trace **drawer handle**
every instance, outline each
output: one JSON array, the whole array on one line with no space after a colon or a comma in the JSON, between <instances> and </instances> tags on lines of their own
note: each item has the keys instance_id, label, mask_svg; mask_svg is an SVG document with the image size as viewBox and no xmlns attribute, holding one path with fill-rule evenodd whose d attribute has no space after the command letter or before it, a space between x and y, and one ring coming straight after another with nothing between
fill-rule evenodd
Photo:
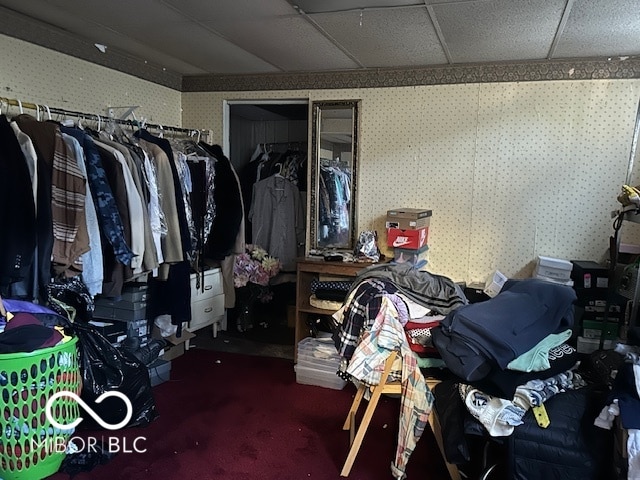
<instances>
[{"instance_id":1,"label":"drawer handle","mask_svg":"<svg viewBox=\"0 0 640 480\"><path fill-rule=\"evenodd\" d=\"M213 307L208 307L204 309L204 312L207 313L211 312L213 309Z\"/></svg>"},{"instance_id":2,"label":"drawer handle","mask_svg":"<svg viewBox=\"0 0 640 480\"><path fill-rule=\"evenodd\" d=\"M204 288L204 290L209 290L213 288L213 286L211 285L206 285Z\"/></svg>"}]
</instances>

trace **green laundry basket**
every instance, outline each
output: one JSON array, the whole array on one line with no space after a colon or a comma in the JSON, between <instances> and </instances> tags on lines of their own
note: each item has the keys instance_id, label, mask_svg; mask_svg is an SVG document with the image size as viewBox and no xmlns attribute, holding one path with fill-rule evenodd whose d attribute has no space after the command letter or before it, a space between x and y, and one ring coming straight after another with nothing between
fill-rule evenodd
<instances>
[{"instance_id":1,"label":"green laundry basket","mask_svg":"<svg viewBox=\"0 0 640 480\"><path fill-rule=\"evenodd\" d=\"M65 456L65 448L73 433L73 429L60 430L51 425L45 413L47 400L56 393L64 390L79 394L81 381L77 343L79 339L75 337L64 343L27 353L0 354L0 480L39 480L57 472ZM79 417L79 408L77 402L67 396L62 396L53 401L50 410L57 423L67 426Z\"/></svg>"}]
</instances>

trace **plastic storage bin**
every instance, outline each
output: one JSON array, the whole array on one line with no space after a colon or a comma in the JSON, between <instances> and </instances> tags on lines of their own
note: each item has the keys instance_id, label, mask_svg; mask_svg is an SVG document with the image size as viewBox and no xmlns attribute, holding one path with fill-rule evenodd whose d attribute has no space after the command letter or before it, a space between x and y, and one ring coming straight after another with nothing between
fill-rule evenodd
<instances>
[{"instance_id":1,"label":"plastic storage bin","mask_svg":"<svg viewBox=\"0 0 640 480\"><path fill-rule=\"evenodd\" d=\"M296 364L294 368L296 372L296 379L297 383L301 384L318 386L331 389L340 390L344 388L347 382L338 376L335 372L331 373L318 369L302 366L304 365Z\"/></svg>"},{"instance_id":2,"label":"plastic storage bin","mask_svg":"<svg viewBox=\"0 0 640 480\"><path fill-rule=\"evenodd\" d=\"M74 337L66 343L26 353L0 354L0 437L0 477L4 480L38 480L49 476L57 472L65 456L66 444L75 430L61 430L52 426L48 420L45 411L47 401L53 394L64 390L79 394L81 378L77 345L78 339ZM78 402L66 396L57 399L52 405L51 412L56 421L64 425L72 424L79 416Z\"/></svg>"},{"instance_id":3,"label":"plastic storage bin","mask_svg":"<svg viewBox=\"0 0 640 480\"><path fill-rule=\"evenodd\" d=\"M297 383L308 385L313 385L335 389L342 389L347 383L336 374L340 364L340 357L336 350L334 353L335 348L332 339L323 340L316 338L308 337L301 340L298 344L297 364L295 367Z\"/></svg>"}]
</instances>

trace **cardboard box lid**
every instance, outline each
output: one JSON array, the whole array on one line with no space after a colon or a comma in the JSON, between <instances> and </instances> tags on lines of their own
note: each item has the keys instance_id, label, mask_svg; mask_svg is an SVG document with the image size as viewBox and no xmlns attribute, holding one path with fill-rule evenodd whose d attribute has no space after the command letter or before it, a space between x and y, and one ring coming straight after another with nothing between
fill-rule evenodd
<instances>
[{"instance_id":1,"label":"cardboard box lid","mask_svg":"<svg viewBox=\"0 0 640 480\"><path fill-rule=\"evenodd\" d=\"M154 324L152 332L152 338L158 339L163 338L173 345L177 345L185 342L190 339L195 337L196 335L189 331L184 328L182 329L182 333L180 337L178 337L174 334L167 337L162 336L160 328L155 325Z\"/></svg>"},{"instance_id":2,"label":"cardboard box lid","mask_svg":"<svg viewBox=\"0 0 640 480\"><path fill-rule=\"evenodd\" d=\"M387 210L387 216L394 218L404 218L415 219L424 218L432 216L432 210L416 208L398 208L398 209Z\"/></svg>"},{"instance_id":3,"label":"cardboard box lid","mask_svg":"<svg viewBox=\"0 0 640 480\"><path fill-rule=\"evenodd\" d=\"M554 268L571 271L574 265L570 261L558 258L549 257L540 255L538 258L538 264L547 267Z\"/></svg>"}]
</instances>

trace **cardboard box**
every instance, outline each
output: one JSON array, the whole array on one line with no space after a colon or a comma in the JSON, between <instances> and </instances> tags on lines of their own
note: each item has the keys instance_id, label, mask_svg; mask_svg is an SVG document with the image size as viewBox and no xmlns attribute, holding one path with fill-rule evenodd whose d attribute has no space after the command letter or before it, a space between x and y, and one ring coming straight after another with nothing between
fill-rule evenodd
<instances>
[{"instance_id":1,"label":"cardboard box","mask_svg":"<svg viewBox=\"0 0 640 480\"><path fill-rule=\"evenodd\" d=\"M138 320L142 320L147 318L146 302L139 302L137 309L123 308L118 308L111 306L100 305L97 301L95 307L93 314L94 318L110 320L116 320L126 322ZM125 302L126 307L132 303L130 302Z\"/></svg>"},{"instance_id":2,"label":"cardboard box","mask_svg":"<svg viewBox=\"0 0 640 480\"><path fill-rule=\"evenodd\" d=\"M393 228L404 230L407 229L417 229L430 227L430 218L432 214L432 210L409 208L397 208L399 209L388 210L386 220L386 229Z\"/></svg>"},{"instance_id":3,"label":"cardboard box","mask_svg":"<svg viewBox=\"0 0 640 480\"><path fill-rule=\"evenodd\" d=\"M394 261L397 263L409 263L413 265L424 264L427 262L428 252L428 244L418 249L394 248Z\"/></svg>"},{"instance_id":4,"label":"cardboard box","mask_svg":"<svg viewBox=\"0 0 640 480\"><path fill-rule=\"evenodd\" d=\"M419 249L427 244L428 234L428 228L414 229L404 229L389 228L387 231L387 244L389 247L409 249Z\"/></svg>"},{"instance_id":5,"label":"cardboard box","mask_svg":"<svg viewBox=\"0 0 640 480\"><path fill-rule=\"evenodd\" d=\"M122 292L121 299L124 301L135 302L146 301L148 297L148 285L145 283L131 283L125 285Z\"/></svg>"},{"instance_id":6,"label":"cardboard box","mask_svg":"<svg viewBox=\"0 0 640 480\"><path fill-rule=\"evenodd\" d=\"M567 260L557 258L542 256L538 256L534 273L534 276L538 278L544 277L565 283L571 281L571 273L573 268L573 264Z\"/></svg>"},{"instance_id":7,"label":"cardboard box","mask_svg":"<svg viewBox=\"0 0 640 480\"><path fill-rule=\"evenodd\" d=\"M181 336L177 338L175 334L165 337L162 336L160 328L159 329L155 324L152 329L151 337L157 339L163 338L173 345L177 345L185 342L190 339L194 338L197 335L187 330L184 326L182 329Z\"/></svg>"},{"instance_id":8,"label":"cardboard box","mask_svg":"<svg viewBox=\"0 0 640 480\"><path fill-rule=\"evenodd\" d=\"M170 361L183 355L185 351L185 343L180 343L176 345L169 345L163 349L161 351L159 358L166 361Z\"/></svg>"},{"instance_id":9,"label":"cardboard box","mask_svg":"<svg viewBox=\"0 0 640 480\"><path fill-rule=\"evenodd\" d=\"M594 352L599 349L600 339L586 338L582 336L577 336L577 348L578 353L589 354ZM614 349L617 340L612 339L605 339L603 346L604 349Z\"/></svg>"},{"instance_id":10,"label":"cardboard box","mask_svg":"<svg viewBox=\"0 0 640 480\"><path fill-rule=\"evenodd\" d=\"M587 320L582 320L583 336L584 338L595 339L600 339L604 331L604 339L614 339L618 338L618 333L619 329L618 322L619 319L615 319L609 318L605 330L603 321Z\"/></svg>"},{"instance_id":11,"label":"cardboard box","mask_svg":"<svg viewBox=\"0 0 640 480\"><path fill-rule=\"evenodd\" d=\"M152 387L156 386L169 380L170 380L171 362L172 361L168 361L160 359L157 359L153 362L147 366Z\"/></svg>"},{"instance_id":12,"label":"cardboard box","mask_svg":"<svg viewBox=\"0 0 640 480\"><path fill-rule=\"evenodd\" d=\"M584 261L574 260L570 262L574 265L573 266L571 274L571 278L574 282L575 289L596 290L594 289L606 290L608 287L609 273L607 267L601 265L594 261Z\"/></svg>"},{"instance_id":13,"label":"cardboard box","mask_svg":"<svg viewBox=\"0 0 640 480\"><path fill-rule=\"evenodd\" d=\"M503 274L500 271L496 270L489 276L485 284L484 293L491 298L493 298L499 293L506 282L508 278Z\"/></svg>"},{"instance_id":14,"label":"cardboard box","mask_svg":"<svg viewBox=\"0 0 640 480\"><path fill-rule=\"evenodd\" d=\"M89 323L94 326L96 330L106 338L110 343L115 344L121 342L124 336L126 338L127 331L126 324L121 322L106 322L98 320L91 320Z\"/></svg>"}]
</instances>

